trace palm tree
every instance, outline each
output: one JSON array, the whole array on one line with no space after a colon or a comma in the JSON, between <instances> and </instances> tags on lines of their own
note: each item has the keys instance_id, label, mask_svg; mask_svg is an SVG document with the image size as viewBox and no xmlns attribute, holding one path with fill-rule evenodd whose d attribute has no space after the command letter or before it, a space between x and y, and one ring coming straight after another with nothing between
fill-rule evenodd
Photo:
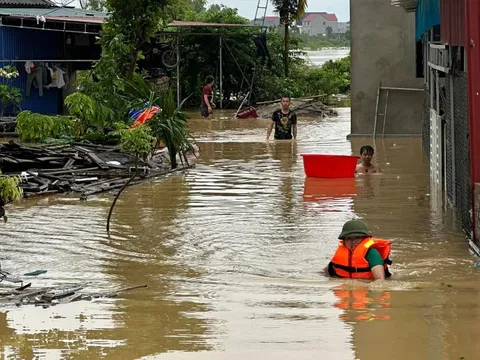
<instances>
[{"instance_id":1,"label":"palm tree","mask_svg":"<svg viewBox=\"0 0 480 360\"><path fill-rule=\"evenodd\" d=\"M294 20L299 20L304 13L307 7L307 0L271 0L274 6L280 17L280 23L284 25L284 60L285 76L288 77L289 71L288 61L289 59L289 28Z\"/></svg>"}]
</instances>

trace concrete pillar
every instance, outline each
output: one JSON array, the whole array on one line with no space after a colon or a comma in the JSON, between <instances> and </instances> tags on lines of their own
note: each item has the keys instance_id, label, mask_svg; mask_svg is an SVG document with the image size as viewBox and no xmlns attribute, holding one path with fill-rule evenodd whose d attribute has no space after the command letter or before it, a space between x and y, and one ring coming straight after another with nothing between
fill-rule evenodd
<instances>
[{"instance_id":1,"label":"concrete pillar","mask_svg":"<svg viewBox=\"0 0 480 360\"><path fill-rule=\"evenodd\" d=\"M383 86L417 88L422 88L423 80L416 78L416 72L415 53L416 49L415 36L415 13L406 13L404 9L390 5L390 1L380 0L350 0L351 30L351 84L352 96L351 103L352 111L351 136L372 136L375 113L376 94L379 82ZM385 132L386 137L394 135L420 136L422 129L422 107L423 97L421 92L396 91L390 93L388 104L388 115ZM384 109L384 104L381 99L379 109Z\"/></svg>"}]
</instances>

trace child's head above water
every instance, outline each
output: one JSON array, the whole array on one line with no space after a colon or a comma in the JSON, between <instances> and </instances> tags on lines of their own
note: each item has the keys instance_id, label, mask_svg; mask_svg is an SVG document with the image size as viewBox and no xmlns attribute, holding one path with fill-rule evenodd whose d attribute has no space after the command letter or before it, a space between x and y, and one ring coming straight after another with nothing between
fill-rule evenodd
<instances>
[{"instance_id":1,"label":"child's head above water","mask_svg":"<svg viewBox=\"0 0 480 360\"><path fill-rule=\"evenodd\" d=\"M374 148L372 146L368 145L365 145L361 147L360 151L360 155L368 155L373 156L374 154Z\"/></svg>"},{"instance_id":2,"label":"child's head above water","mask_svg":"<svg viewBox=\"0 0 480 360\"><path fill-rule=\"evenodd\" d=\"M374 150L372 146L368 145L363 145L360 150L360 154L362 161L362 163L366 165L370 165L371 163L372 158L374 154Z\"/></svg>"}]
</instances>

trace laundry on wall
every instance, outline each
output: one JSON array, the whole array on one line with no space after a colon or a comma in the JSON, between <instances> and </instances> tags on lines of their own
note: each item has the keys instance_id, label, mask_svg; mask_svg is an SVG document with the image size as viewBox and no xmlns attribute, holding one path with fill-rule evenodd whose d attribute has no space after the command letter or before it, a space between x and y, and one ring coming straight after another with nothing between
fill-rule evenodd
<instances>
[{"instance_id":1,"label":"laundry on wall","mask_svg":"<svg viewBox=\"0 0 480 360\"><path fill-rule=\"evenodd\" d=\"M30 96L32 86L38 89L39 95L43 96L44 89L60 89L68 85L69 80L67 71L59 64L44 63L44 62L27 61L25 64L25 70L27 74L26 81L26 88L25 95Z\"/></svg>"}]
</instances>

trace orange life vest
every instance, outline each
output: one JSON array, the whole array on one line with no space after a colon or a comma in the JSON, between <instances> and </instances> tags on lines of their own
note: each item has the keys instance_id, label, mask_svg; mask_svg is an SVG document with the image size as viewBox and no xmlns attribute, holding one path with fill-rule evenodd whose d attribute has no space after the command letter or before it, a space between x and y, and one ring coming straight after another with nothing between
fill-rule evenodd
<instances>
[{"instance_id":1,"label":"orange life vest","mask_svg":"<svg viewBox=\"0 0 480 360\"><path fill-rule=\"evenodd\" d=\"M391 242L387 240L372 238L369 237L364 239L352 252L345 246L343 240L340 241L337 249L328 266L330 275L337 276L342 278L365 279L373 279L373 275L365 256L370 248L376 249L379 253L384 261L385 273L386 277L391 276L388 267L392 263L389 257L391 246Z\"/></svg>"}]
</instances>

